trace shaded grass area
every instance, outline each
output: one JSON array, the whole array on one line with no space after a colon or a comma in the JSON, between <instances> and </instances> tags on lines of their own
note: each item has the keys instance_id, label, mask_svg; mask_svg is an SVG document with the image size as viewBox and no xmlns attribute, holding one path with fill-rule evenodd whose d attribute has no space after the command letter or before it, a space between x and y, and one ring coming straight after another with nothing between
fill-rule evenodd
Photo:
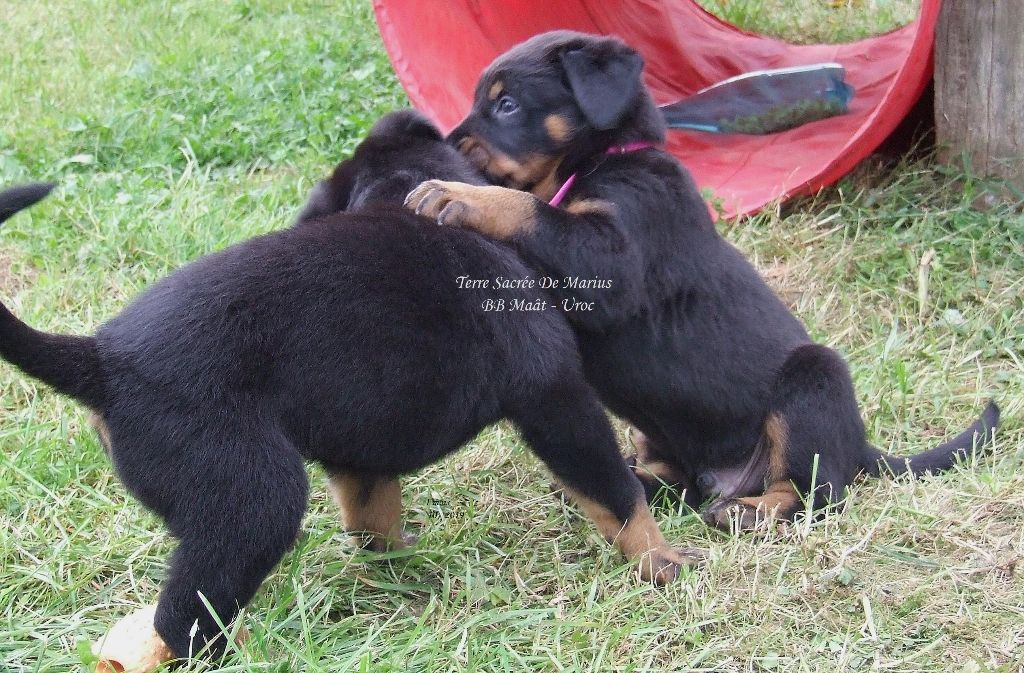
<instances>
[{"instance_id":1,"label":"shaded grass area","mask_svg":"<svg viewBox=\"0 0 1024 673\"><path fill-rule=\"evenodd\" d=\"M869 165L814 200L721 226L725 235L750 255L817 338L848 355L871 438L896 454L916 453L970 422L988 396L1001 402L1005 421L993 456L972 459L949 475L913 481L868 480L854 487L845 513L737 539L709 531L690 513L662 507L656 514L670 540L710 549L710 563L664 591L646 587L573 508L550 497L546 473L505 425L489 429L458 455L406 481L406 516L421 541L414 550L378 555L354 551L341 531L318 470L311 468L314 496L300 539L255 600L246 619L253 639L219 667L194 664L186 670L263 671L665 670L774 671L920 670L1017 671L1024 665L1024 585L1017 567L1024 552L1024 428L1024 218L1010 205L974 208L987 185L956 170L911 163L893 168ZM288 223L312 182L352 148L379 114L404 104L364 2L129 2L89 1L4 4L0 49L0 185L30 178L59 180L58 194L0 230L0 298L36 327L65 332L90 331L155 278L201 254ZM82 648L123 614L154 600L173 541L119 486L80 409L0 364L0 671L84 671ZM799 24L779 23L777 30L819 39ZM880 25L869 16L854 31L871 32ZM757 4L766 23L775 5Z\"/></svg>"}]
</instances>

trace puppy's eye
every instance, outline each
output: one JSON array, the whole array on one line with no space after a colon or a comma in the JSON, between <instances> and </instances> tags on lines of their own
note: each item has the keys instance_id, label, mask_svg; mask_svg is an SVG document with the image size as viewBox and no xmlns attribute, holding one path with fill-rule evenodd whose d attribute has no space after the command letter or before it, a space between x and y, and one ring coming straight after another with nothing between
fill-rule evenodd
<instances>
[{"instance_id":1,"label":"puppy's eye","mask_svg":"<svg viewBox=\"0 0 1024 673\"><path fill-rule=\"evenodd\" d=\"M496 102L494 108L495 114L499 116L509 116L518 111L520 107L517 101L510 96L506 95L502 95Z\"/></svg>"}]
</instances>

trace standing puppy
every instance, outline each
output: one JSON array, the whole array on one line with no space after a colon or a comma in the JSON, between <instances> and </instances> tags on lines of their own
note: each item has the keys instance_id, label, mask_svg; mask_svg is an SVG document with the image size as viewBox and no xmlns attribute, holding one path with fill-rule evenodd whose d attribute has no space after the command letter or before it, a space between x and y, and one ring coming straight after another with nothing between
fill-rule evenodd
<instances>
[{"instance_id":1,"label":"standing puppy","mask_svg":"<svg viewBox=\"0 0 1024 673\"><path fill-rule=\"evenodd\" d=\"M231 621L293 542L306 508L308 487L303 458L323 464L347 529L364 534L373 548L402 545L399 476L435 462L502 418L512 419L534 452L550 467L605 536L641 565L642 575L659 583L672 580L684 559L666 545L649 512L642 487L623 460L603 409L583 376L574 335L560 312L482 311L486 300L534 300L529 290L458 287L457 279L527 278L531 272L509 248L473 232L443 228L400 207L402 198L418 183L432 176L474 182L479 174L420 116L405 111L384 117L350 159L319 187L296 227L252 239L189 264L155 284L91 336L65 336L35 331L0 305L0 357L95 411L102 439L126 488L163 519L179 541L154 616L156 632L177 656L185 657L205 646L223 649L219 628L200 598L207 600L225 624ZM42 185L29 192L0 192L0 205L23 205L46 194Z\"/></svg>"},{"instance_id":2,"label":"standing puppy","mask_svg":"<svg viewBox=\"0 0 1024 673\"><path fill-rule=\"evenodd\" d=\"M946 444L908 459L887 456L867 443L848 369L838 353L811 342L803 326L778 299L749 262L717 233L701 196L683 166L659 147L664 141L664 123L641 79L642 57L619 40L559 30L534 37L499 57L481 75L470 114L448 138L499 186L480 186L438 181L425 182L410 194L406 205L447 225L474 229L513 245L527 263L561 282L553 291L577 332L587 377L607 405L642 431L636 459L650 496L662 482L685 490L691 506L715 497L704 518L727 529L735 516L744 530L768 513L791 518L801 507L801 497L812 493L815 508L838 501L858 472L943 470L992 437L999 410L991 403L977 422Z\"/></svg>"}]
</instances>

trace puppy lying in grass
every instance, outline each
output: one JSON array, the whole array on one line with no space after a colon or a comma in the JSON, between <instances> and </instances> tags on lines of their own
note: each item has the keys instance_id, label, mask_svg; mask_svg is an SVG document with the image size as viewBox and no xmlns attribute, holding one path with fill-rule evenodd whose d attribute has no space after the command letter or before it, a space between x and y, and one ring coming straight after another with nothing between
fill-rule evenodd
<instances>
[{"instance_id":1,"label":"puppy lying in grass","mask_svg":"<svg viewBox=\"0 0 1024 673\"><path fill-rule=\"evenodd\" d=\"M399 476L438 461L499 419L510 419L606 537L640 564L642 577L660 583L672 580L685 559L667 545L649 513L641 484L623 460L605 413L583 376L575 336L560 312L483 311L486 300L535 300L530 290L459 287L457 278L524 278L531 274L510 249L477 233L442 227L401 207L407 192L429 177L481 184L477 172L421 117L407 110L384 117L354 153L315 192L295 227L249 240L193 262L156 283L90 337L36 332L0 305L0 355L19 369L91 408L101 438L123 483L145 506L157 513L180 542L172 557L152 623L173 656L223 652L225 638L204 601L228 625L295 539L307 502L308 483L302 459L319 461L326 470L346 528L361 535L372 549L403 546ZM0 212L13 211L46 195L46 185L0 193Z\"/></svg>"}]
</instances>

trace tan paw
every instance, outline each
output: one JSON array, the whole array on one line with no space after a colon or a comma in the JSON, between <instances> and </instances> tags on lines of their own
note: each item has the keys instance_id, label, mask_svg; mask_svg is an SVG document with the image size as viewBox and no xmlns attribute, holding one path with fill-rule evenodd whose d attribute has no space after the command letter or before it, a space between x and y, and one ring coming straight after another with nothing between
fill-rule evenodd
<instances>
[{"instance_id":1,"label":"tan paw","mask_svg":"<svg viewBox=\"0 0 1024 673\"><path fill-rule=\"evenodd\" d=\"M693 549L675 549L667 546L666 548L653 550L642 557L639 566L641 578L645 581L651 582L659 586L667 585L677 579L683 567L692 568L704 562L707 554L701 550Z\"/></svg>"},{"instance_id":2,"label":"tan paw","mask_svg":"<svg viewBox=\"0 0 1024 673\"><path fill-rule=\"evenodd\" d=\"M157 633L153 625L156 607L152 605L132 613L118 621L107 634L93 643L92 652L99 660L96 669L97 673L144 673L155 670L161 664L174 658L174 654Z\"/></svg>"},{"instance_id":3,"label":"tan paw","mask_svg":"<svg viewBox=\"0 0 1024 673\"><path fill-rule=\"evenodd\" d=\"M465 196L459 184L437 180L431 180L422 183L409 193L405 201L405 207L422 216L437 220L438 224L446 226L463 226L469 223L472 207L464 199L460 199L460 195ZM472 187L466 184L461 187Z\"/></svg>"},{"instance_id":4,"label":"tan paw","mask_svg":"<svg viewBox=\"0 0 1024 673\"><path fill-rule=\"evenodd\" d=\"M494 238L506 239L516 234L532 231L536 223L535 211L537 200L530 194L495 186L479 186L450 181L430 180L422 183L408 194L404 206L419 215L434 219L442 226L470 228Z\"/></svg>"},{"instance_id":5,"label":"tan paw","mask_svg":"<svg viewBox=\"0 0 1024 673\"><path fill-rule=\"evenodd\" d=\"M772 519L771 514L765 511L763 507L757 507L730 499L714 501L701 515L705 523L727 532L749 532L755 530L760 522Z\"/></svg>"},{"instance_id":6,"label":"tan paw","mask_svg":"<svg viewBox=\"0 0 1024 673\"><path fill-rule=\"evenodd\" d=\"M387 538L380 536L363 536L364 548L371 551L380 553L408 548L416 544L418 537L414 534L403 531L396 538Z\"/></svg>"},{"instance_id":7,"label":"tan paw","mask_svg":"<svg viewBox=\"0 0 1024 673\"><path fill-rule=\"evenodd\" d=\"M147 673L156 669L162 664L175 658L174 654L155 630L154 621L157 605L151 605L136 611L122 618L103 636L94 642L91 649L93 655L97 657L96 673ZM244 627L240 627L237 632L235 639L236 644L241 645L249 639L249 631Z\"/></svg>"}]
</instances>

